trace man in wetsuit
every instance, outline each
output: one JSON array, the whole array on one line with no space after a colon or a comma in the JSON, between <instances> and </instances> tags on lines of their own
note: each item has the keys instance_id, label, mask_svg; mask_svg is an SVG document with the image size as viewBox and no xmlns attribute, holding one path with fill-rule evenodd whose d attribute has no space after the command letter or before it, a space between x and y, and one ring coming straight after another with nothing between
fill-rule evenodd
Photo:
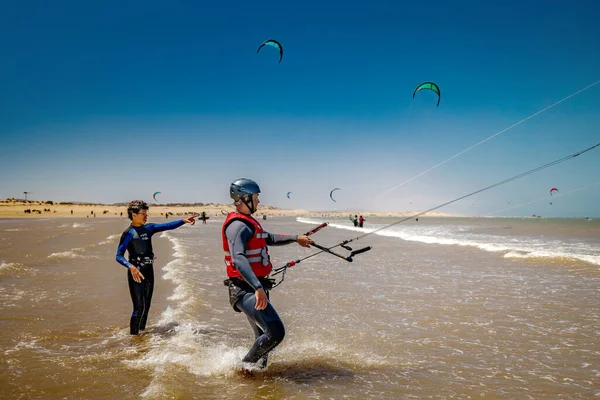
<instances>
[{"instance_id":1,"label":"man in wetsuit","mask_svg":"<svg viewBox=\"0 0 600 400\"><path fill-rule=\"evenodd\" d=\"M207 216L206 217L206 212L202 211L200 218L202 220L203 224L206 224Z\"/></svg>"},{"instance_id":2,"label":"man in wetsuit","mask_svg":"<svg viewBox=\"0 0 600 400\"><path fill-rule=\"evenodd\" d=\"M194 217L162 224L146 224L147 218L148 204L140 200L135 200L129 203L127 210L128 216L132 223L122 234L116 254L116 261L128 268L128 281L130 293L133 304L133 311L130 322L130 335L138 335L139 331L145 329L152 297L154 285L154 273L153 268L154 256L151 239L154 234L165 231L175 229L187 223L195 224ZM129 262L124 258L126 249L129 254Z\"/></svg>"},{"instance_id":3,"label":"man in wetsuit","mask_svg":"<svg viewBox=\"0 0 600 400\"><path fill-rule=\"evenodd\" d=\"M228 280L230 304L236 312L244 312L255 334L255 343L242 361L255 364L261 368L266 367L268 354L282 341L285 335L285 327L269 299L269 290L273 283L267 278L272 269L267 245L283 245L295 242L304 247L310 247L312 240L305 236L272 234L264 231L258 221L251 216L258 209L260 189L256 182L245 178L234 181L230 186L230 195L236 207L236 211L229 213L222 227L222 237Z\"/></svg>"}]
</instances>

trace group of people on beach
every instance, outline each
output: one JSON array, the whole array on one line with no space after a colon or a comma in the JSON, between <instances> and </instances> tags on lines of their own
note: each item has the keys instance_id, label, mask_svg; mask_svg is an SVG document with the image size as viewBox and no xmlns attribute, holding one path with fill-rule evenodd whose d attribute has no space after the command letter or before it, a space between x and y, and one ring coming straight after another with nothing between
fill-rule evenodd
<instances>
[{"instance_id":1,"label":"group of people on beach","mask_svg":"<svg viewBox=\"0 0 600 400\"><path fill-rule=\"evenodd\" d=\"M364 222L365 220L361 214L359 217L357 215L353 215L355 216L351 219L352 223L353 221L354 227L358 227L363 228L364 226Z\"/></svg>"},{"instance_id":2,"label":"group of people on beach","mask_svg":"<svg viewBox=\"0 0 600 400\"><path fill-rule=\"evenodd\" d=\"M242 361L253 365L258 368L266 368L268 355L285 337L285 327L269 298L269 292L275 282L268 277L273 268L268 251L269 245L286 245L292 243L308 248L313 242L307 235L274 234L265 231L257 220L252 216L258 209L260 189L257 183L250 179L240 178L231 183L229 189L236 211L228 213L221 229L222 247L227 278L224 282L229 292L229 302L234 311L245 314L255 335L255 342ZM155 233L176 229L186 224L195 224L195 215L183 219L161 224L147 223L149 205L141 200L135 200L128 203L127 212L131 224L122 234L117 248L116 261L127 268L128 284L133 307L133 312L130 319L130 335L137 335L146 328L155 282L153 265L155 260L151 239ZM199 216L206 223L206 214ZM124 257L128 251L128 258Z\"/></svg>"}]
</instances>

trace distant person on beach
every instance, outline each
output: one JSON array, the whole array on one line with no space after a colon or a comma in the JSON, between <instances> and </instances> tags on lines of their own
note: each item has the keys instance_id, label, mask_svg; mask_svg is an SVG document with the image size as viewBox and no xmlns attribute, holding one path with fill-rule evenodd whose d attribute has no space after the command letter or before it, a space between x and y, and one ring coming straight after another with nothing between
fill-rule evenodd
<instances>
[{"instance_id":1,"label":"distant person on beach","mask_svg":"<svg viewBox=\"0 0 600 400\"><path fill-rule=\"evenodd\" d=\"M206 224L207 216L206 217L206 212L203 211L200 216L201 221L202 219L203 224Z\"/></svg>"},{"instance_id":2,"label":"distant person on beach","mask_svg":"<svg viewBox=\"0 0 600 400\"><path fill-rule=\"evenodd\" d=\"M129 203L127 211L131 224L122 234L116 254L116 261L128 268L128 281L130 294L133 305L133 311L130 322L130 335L138 335L139 331L145 329L152 297L154 285L154 273L153 269L154 257L151 239L154 234L161 232L178 228L185 224L195 224L194 216L184 219L162 224L146 224L149 206L145 201L135 200ZM129 261L124 258L125 251L129 252Z\"/></svg>"},{"instance_id":3,"label":"distant person on beach","mask_svg":"<svg viewBox=\"0 0 600 400\"><path fill-rule=\"evenodd\" d=\"M358 225L358 218L356 214L353 219L352 220L352 221L354 225L354 227L357 227Z\"/></svg>"},{"instance_id":4,"label":"distant person on beach","mask_svg":"<svg viewBox=\"0 0 600 400\"><path fill-rule=\"evenodd\" d=\"M362 228L363 228L365 219L364 219L362 215L360 215L358 222L359 227Z\"/></svg>"},{"instance_id":5,"label":"distant person on beach","mask_svg":"<svg viewBox=\"0 0 600 400\"><path fill-rule=\"evenodd\" d=\"M71 210L71 215L73 215L73 210Z\"/></svg>"},{"instance_id":6,"label":"distant person on beach","mask_svg":"<svg viewBox=\"0 0 600 400\"><path fill-rule=\"evenodd\" d=\"M281 343L285 335L285 328L279 316L270 301L269 292L274 282L268 278L272 268L267 245L284 245L296 242L302 247L310 247L312 240L305 236L273 234L264 231L260 224L252 215L257 211L260 189L256 182L245 178L234 180L230 187L230 196L234 201L236 211L228 214L222 227L222 242L228 279L224 282L229 288L229 301L234 310L245 314L255 335L255 343L242 361L254 364L261 368L266 368L268 353Z\"/></svg>"}]
</instances>

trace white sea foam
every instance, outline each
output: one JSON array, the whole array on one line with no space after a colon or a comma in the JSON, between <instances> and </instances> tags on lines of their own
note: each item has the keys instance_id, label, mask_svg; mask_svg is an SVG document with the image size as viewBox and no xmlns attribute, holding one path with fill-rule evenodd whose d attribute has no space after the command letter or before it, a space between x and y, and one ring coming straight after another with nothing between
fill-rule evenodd
<instances>
[{"instance_id":1,"label":"white sea foam","mask_svg":"<svg viewBox=\"0 0 600 400\"><path fill-rule=\"evenodd\" d=\"M506 258L520 258L524 259L531 258L556 258L575 259L592 264L600 265L600 256L596 255L572 254L572 253L556 251L533 250L531 251L510 251L503 256Z\"/></svg>"},{"instance_id":2,"label":"white sea foam","mask_svg":"<svg viewBox=\"0 0 600 400\"><path fill-rule=\"evenodd\" d=\"M0 270L12 268L18 267L23 265L24 264L16 263L12 263L0 262Z\"/></svg>"},{"instance_id":3,"label":"white sea foam","mask_svg":"<svg viewBox=\"0 0 600 400\"><path fill-rule=\"evenodd\" d=\"M518 238L509 236L491 235L473 233L471 228L467 229L458 229L454 226L450 227L441 225L427 225L422 227L408 226L394 226L375 233L381 236L398 238L402 240L430 244L473 247L487 252L506 252L504 258L542 258L573 259L600 266L600 249L582 242L567 243L556 239L543 240L536 237ZM338 222L329 224L330 227L367 233L375 231L379 226L368 228L358 228ZM309 224L317 224L322 222L314 219L299 217L298 222Z\"/></svg>"},{"instance_id":4,"label":"white sea foam","mask_svg":"<svg viewBox=\"0 0 600 400\"><path fill-rule=\"evenodd\" d=\"M110 244L112 243L122 235L118 234L114 234L109 236L105 239L105 240L98 243L99 245Z\"/></svg>"},{"instance_id":5,"label":"white sea foam","mask_svg":"<svg viewBox=\"0 0 600 400\"><path fill-rule=\"evenodd\" d=\"M36 343L38 343L40 339L38 338L32 338L29 340L24 340L20 341L15 345L11 348L4 351L4 355L9 355L13 353L18 352L23 349L34 350L38 350L43 348L41 346Z\"/></svg>"},{"instance_id":6,"label":"white sea foam","mask_svg":"<svg viewBox=\"0 0 600 400\"><path fill-rule=\"evenodd\" d=\"M53 259L71 259L84 258L84 256L80 254L78 254L73 251L67 251L63 252L53 253L52 254L48 256L48 258Z\"/></svg>"}]
</instances>

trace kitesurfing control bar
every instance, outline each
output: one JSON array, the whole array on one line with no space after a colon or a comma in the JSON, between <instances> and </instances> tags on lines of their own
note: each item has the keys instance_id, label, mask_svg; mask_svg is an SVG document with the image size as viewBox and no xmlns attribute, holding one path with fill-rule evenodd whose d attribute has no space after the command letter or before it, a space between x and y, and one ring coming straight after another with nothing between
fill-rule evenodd
<instances>
[{"instance_id":1,"label":"kitesurfing control bar","mask_svg":"<svg viewBox=\"0 0 600 400\"><path fill-rule=\"evenodd\" d=\"M349 262L352 262L355 255L363 253L367 251L371 250L371 246L364 247L364 248L352 251L352 249L347 246L342 246L346 249L351 251L350 255L348 256L344 256L335 252L334 252L327 248L323 246L319 245L315 243L312 243L311 245L325 252L343 259Z\"/></svg>"},{"instance_id":2,"label":"kitesurfing control bar","mask_svg":"<svg viewBox=\"0 0 600 400\"><path fill-rule=\"evenodd\" d=\"M369 246L356 250L352 250L349 246L341 245L342 247L351 252L349 256L344 256L340 254L336 253L325 247L317 244L313 242L311 245L321 250L321 252L326 252L333 255L343 259L348 262L352 262L354 256L368 251L373 247ZM270 276L275 276L282 273L282 277L280 281L271 288L274 288L283 282L287 269L296 265L300 263L304 259L296 259L298 260L290 261L283 266L272 270L274 273ZM317 232L328 225L328 223L322 223L322 224L313 229L304 235L309 236ZM345 241L342 243L346 243L349 241Z\"/></svg>"},{"instance_id":3,"label":"kitesurfing control bar","mask_svg":"<svg viewBox=\"0 0 600 400\"><path fill-rule=\"evenodd\" d=\"M281 280L272 287L273 288L281 284L284 280L287 269L294 266L302 261L301 259L296 259L298 260L291 261L287 263L282 267L274 269L273 277L281 273L282 273ZM319 225L313 229L305 233L305 236L309 236L314 234L328 225L329 224L326 222Z\"/></svg>"}]
</instances>

